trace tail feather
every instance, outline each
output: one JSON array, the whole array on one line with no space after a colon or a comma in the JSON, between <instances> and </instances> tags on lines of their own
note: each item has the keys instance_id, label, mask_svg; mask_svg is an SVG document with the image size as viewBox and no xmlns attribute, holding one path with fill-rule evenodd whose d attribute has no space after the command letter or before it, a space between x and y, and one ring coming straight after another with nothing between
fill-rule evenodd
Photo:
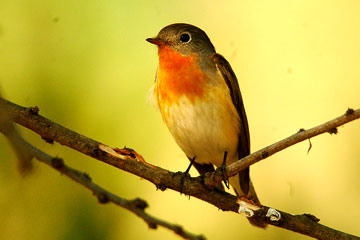
<instances>
[{"instance_id":1,"label":"tail feather","mask_svg":"<svg viewBox=\"0 0 360 240\"><path fill-rule=\"evenodd\" d=\"M249 184L249 190L248 195L247 195L249 199L255 202L256 204L261 205L260 201L259 200L255 191L255 189L250 179ZM249 217L248 220L250 223L251 224L254 226L265 229L268 225L268 224L261 221L259 221L255 218Z\"/></svg>"},{"instance_id":2,"label":"tail feather","mask_svg":"<svg viewBox=\"0 0 360 240\"><path fill-rule=\"evenodd\" d=\"M231 185L234 189L238 197L240 197L244 196L248 199L259 205L261 205L260 201L259 200L254 187L250 178L249 179L249 189L247 194L245 194L241 188L241 184L240 183L241 177L239 176L243 175L240 173L240 174L230 178L229 179ZM257 227L264 228L266 228L268 224L258 221L257 220L257 219L249 217L248 220L251 224Z\"/></svg>"}]
</instances>

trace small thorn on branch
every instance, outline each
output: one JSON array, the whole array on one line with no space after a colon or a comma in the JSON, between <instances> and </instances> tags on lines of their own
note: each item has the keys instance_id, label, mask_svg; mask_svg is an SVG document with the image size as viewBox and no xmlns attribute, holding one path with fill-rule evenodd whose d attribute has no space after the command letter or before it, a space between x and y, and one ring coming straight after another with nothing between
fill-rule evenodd
<instances>
[{"instance_id":1,"label":"small thorn on branch","mask_svg":"<svg viewBox=\"0 0 360 240\"><path fill-rule=\"evenodd\" d=\"M183 230L182 226L178 225L175 225L175 231L177 234L182 235L184 231Z\"/></svg>"},{"instance_id":2,"label":"small thorn on branch","mask_svg":"<svg viewBox=\"0 0 360 240\"><path fill-rule=\"evenodd\" d=\"M92 181L92 180L89 174L85 172L84 171L83 175L86 180L91 181Z\"/></svg>"},{"instance_id":3,"label":"small thorn on branch","mask_svg":"<svg viewBox=\"0 0 360 240\"><path fill-rule=\"evenodd\" d=\"M156 184L156 189L158 190L165 191L167 188L165 185L161 184Z\"/></svg>"},{"instance_id":4,"label":"small thorn on branch","mask_svg":"<svg viewBox=\"0 0 360 240\"><path fill-rule=\"evenodd\" d=\"M104 204L109 202L109 198L105 193L101 192L97 194L96 195L98 199L99 203Z\"/></svg>"},{"instance_id":5,"label":"small thorn on branch","mask_svg":"<svg viewBox=\"0 0 360 240\"><path fill-rule=\"evenodd\" d=\"M143 210L144 210L148 207L148 203L146 201L139 198L137 198L129 202L137 208Z\"/></svg>"},{"instance_id":6,"label":"small thorn on branch","mask_svg":"<svg viewBox=\"0 0 360 240\"><path fill-rule=\"evenodd\" d=\"M150 229L157 229L157 224L152 222L148 222L148 225Z\"/></svg>"},{"instance_id":7,"label":"small thorn on branch","mask_svg":"<svg viewBox=\"0 0 360 240\"><path fill-rule=\"evenodd\" d=\"M54 158L52 158L51 163L51 164L55 169L60 170L65 166L63 159L56 157Z\"/></svg>"},{"instance_id":8,"label":"small thorn on branch","mask_svg":"<svg viewBox=\"0 0 360 240\"><path fill-rule=\"evenodd\" d=\"M263 151L261 154L261 158L263 159L268 157L269 155L270 154L266 151Z\"/></svg>"},{"instance_id":9,"label":"small thorn on branch","mask_svg":"<svg viewBox=\"0 0 360 240\"><path fill-rule=\"evenodd\" d=\"M313 221L317 223L321 220L315 216L311 214L305 214L303 215L309 218Z\"/></svg>"},{"instance_id":10,"label":"small thorn on branch","mask_svg":"<svg viewBox=\"0 0 360 240\"><path fill-rule=\"evenodd\" d=\"M54 143L54 140L43 136L40 137L47 143L52 144Z\"/></svg>"},{"instance_id":11,"label":"small thorn on branch","mask_svg":"<svg viewBox=\"0 0 360 240\"><path fill-rule=\"evenodd\" d=\"M348 116L354 114L354 109L350 108L348 108L345 114L346 115Z\"/></svg>"},{"instance_id":12,"label":"small thorn on branch","mask_svg":"<svg viewBox=\"0 0 360 240\"><path fill-rule=\"evenodd\" d=\"M300 128L298 132L296 133L304 132L306 130L304 128Z\"/></svg>"},{"instance_id":13,"label":"small thorn on branch","mask_svg":"<svg viewBox=\"0 0 360 240\"><path fill-rule=\"evenodd\" d=\"M37 106L33 107L30 107L28 110L30 114L34 115L38 115L40 110L39 111L39 107Z\"/></svg>"},{"instance_id":14,"label":"small thorn on branch","mask_svg":"<svg viewBox=\"0 0 360 240\"><path fill-rule=\"evenodd\" d=\"M335 134L335 136L338 132L337 128L333 128L328 131L328 133L332 134L330 135Z\"/></svg>"}]
</instances>

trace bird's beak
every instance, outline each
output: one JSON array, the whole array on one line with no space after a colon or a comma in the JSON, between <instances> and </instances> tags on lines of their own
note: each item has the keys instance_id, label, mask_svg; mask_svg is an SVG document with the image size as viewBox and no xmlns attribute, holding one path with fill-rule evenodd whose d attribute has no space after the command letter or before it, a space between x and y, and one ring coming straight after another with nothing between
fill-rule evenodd
<instances>
[{"instance_id":1,"label":"bird's beak","mask_svg":"<svg viewBox=\"0 0 360 240\"><path fill-rule=\"evenodd\" d=\"M146 41L147 41L158 46L165 44L163 43L165 42L161 39L156 37L154 38L147 38Z\"/></svg>"}]
</instances>

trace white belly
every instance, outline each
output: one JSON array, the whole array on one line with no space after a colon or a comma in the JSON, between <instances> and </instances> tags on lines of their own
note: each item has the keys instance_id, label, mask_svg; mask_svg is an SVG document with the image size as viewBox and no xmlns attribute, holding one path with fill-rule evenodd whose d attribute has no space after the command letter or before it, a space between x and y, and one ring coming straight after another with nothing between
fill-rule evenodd
<instances>
[{"instance_id":1,"label":"white belly","mask_svg":"<svg viewBox=\"0 0 360 240\"><path fill-rule=\"evenodd\" d=\"M196 99L194 103L189 100L185 95L180 98L178 103L162 107L162 113L165 121L171 133L178 144L188 157L192 158L195 157L195 161L199 163L211 163L219 167L223 160L224 152L228 151L227 164L231 163L237 159L237 151L239 131L239 117L237 112L232 103L229 93L225 91L224 92L213 88L210 94L201 99Z\"/></svg>"}]
</instances>

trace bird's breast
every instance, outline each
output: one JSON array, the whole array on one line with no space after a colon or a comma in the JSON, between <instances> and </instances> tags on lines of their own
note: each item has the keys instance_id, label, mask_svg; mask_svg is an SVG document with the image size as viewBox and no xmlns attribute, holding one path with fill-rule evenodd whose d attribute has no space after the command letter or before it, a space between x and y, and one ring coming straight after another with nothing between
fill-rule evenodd
<instances>
[{"instance_id":1,"label":"bird's breast","mask_svg":"<svg viewBox=\"0 0 360 240\"><path fill-rule=\"evenodd\" d=\"M159 48L159 66L157 80L158 102L164 104L169 104L178 103L181 96L186 96L190 101L194 102L198 98L202 98L207 84L207 75L202 71L197 62L198 62L196 55L185 56L168 46Z\"/></svg>"},{"instance_id":2,"label":"bird's breast","mask_svg":"<svg viewBox=\"0 0 360 240\"><path fill-rule=\"evenodd\" d=\"M216 86L212 91L208 91L202 99L198 99L193 103L190 99L185 96L180 97L179 103L170 105L162 105L161 110L163 118L175 140L188 157L196 157L196 162L201 163L212 163L219 166L223 159L224 150L229 153L229 162L237 158L237 150L239 130L239 118L228 94L225 89Z\"/></svg>"}]
</instances>

